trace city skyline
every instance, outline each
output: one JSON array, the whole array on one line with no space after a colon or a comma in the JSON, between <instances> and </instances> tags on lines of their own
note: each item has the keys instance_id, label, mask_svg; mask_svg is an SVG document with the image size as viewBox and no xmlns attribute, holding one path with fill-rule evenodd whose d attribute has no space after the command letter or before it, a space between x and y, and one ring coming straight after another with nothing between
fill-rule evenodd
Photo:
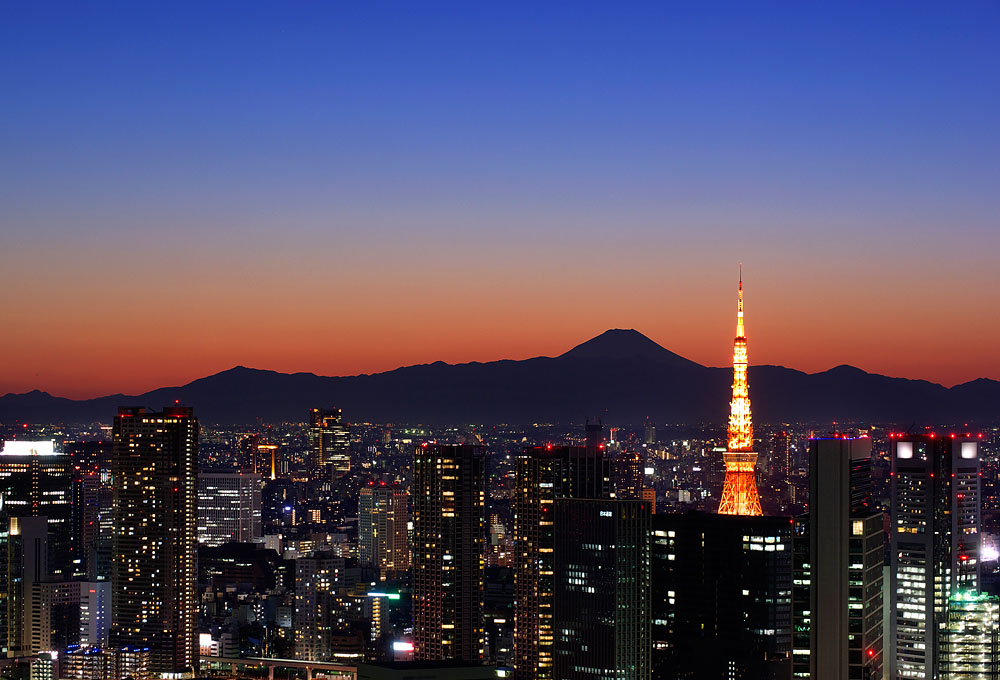
<instances>
[{"instance_id":1,"label":"city skyline","mask_svg":"<svg viewBox=\"0 0 1000 680\"><path fill-rule=\"evenodd\" d=\"M7 7L0 25L4 77L14 92L6 117L0 198L5 207L5 244L0 265L9 303L0 392L44 391L70 397L140 392L242 365L336 376L375 372L428 361L463 362L557 354L607 328L638 328L672 350L705 365L725 365L731 276L742 259L752 289L754 361L816 372L844 362L870 371L951 385L979 377L1000 378L993 340L1000 331L1000 317L990 312L997 284L996 107L993 36L1000 16L994 5L828 8L723 4L715 8L552 6L519 13L486 6L281 8L252 3L240 7L177 5L169 12L142 6L108 14L66 4ZM957 335L947 324L914 324L929 313L964 321L970 330ZM149 351L161 358L154 367L142 364Z\"/></svg>"}]
</instances>

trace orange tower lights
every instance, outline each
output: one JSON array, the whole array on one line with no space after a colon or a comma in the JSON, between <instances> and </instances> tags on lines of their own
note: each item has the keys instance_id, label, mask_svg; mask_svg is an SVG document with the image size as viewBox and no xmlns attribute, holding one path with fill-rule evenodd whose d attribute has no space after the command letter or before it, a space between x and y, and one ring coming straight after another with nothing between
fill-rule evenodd
<instances>
[{"instance_id":1,"label":"orange tower lights","mask_svg":"<svg viewBox=\"0 0 1000 680\"><path fill-rule=\"evenodd\" d=\"M726 471L722 497L718 512L722 514L760 516L762 512L757 491L754 468L757 456L753 450L753 432L747 375L748 359L744 323L742 278L740 274L738 298L737 331L734 343L734 368L733 393L728 431L728 451L723 454Z\"/></svg>"}]
</instances>

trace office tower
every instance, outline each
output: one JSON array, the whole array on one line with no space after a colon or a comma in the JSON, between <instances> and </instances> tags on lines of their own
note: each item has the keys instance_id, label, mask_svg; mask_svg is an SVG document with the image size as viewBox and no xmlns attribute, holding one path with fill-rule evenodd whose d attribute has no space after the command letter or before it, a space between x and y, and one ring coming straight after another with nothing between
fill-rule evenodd
<instances>
[{"instance_id":1,"label":"office tower","mask_svg":"<svg viewBox=\"0 0 1000 680\"><path fill-rule=\"evenodd\" d=\"M560 498L610 498L612 491L611 460L600 447L559 446L548 445L541 447L525 448L516 460L516 483L514 503L515 575L515 606L514 665L517 678L535 680L553 678L554 634L552 624L555 580L554 549L554 502Z\"/></svg>"},{"instance_id":2,"label":"office tower","mask_svg":"<svg viewBox=\"0 0 1000 680\"><path fill-rule=\"evenodd\" d=\"M905 680L911 678L935 678L938 672L938 629L944 624L951 595L959 590L978 591L980 580L979 548L980 540L979 472L980 466L978 440L968 437L936 436L932 435L897 435L891 438L891 506L893 522L890 534L891 614L891 632L896 646L889 677Z\"/></svg>"},{"instance_id":3,"label":"office tower","mask_svg":"<svg viewBox=\"0 0 1000 680\"><path fill-rule=\"evenodd\" d=\"M600 680L606 678L625 680L646 680L651 672L650 604L650 507L642 500L560 498L555 503L555 587L554 592L555 678L570 680Z\"/></svg>"},{"instance_id":4,"label":"office tower","mask_svg":"<svg viewBox=\"0 0 1000 680\"><path fill-rule=\"evenodd\" d=\"M113 453L114 523L112 581L112 626L109 643L116 647L149 648L149 669L153 674L194 672L197 668L196 607L196 580L198 421L190 407L173 406L156 413L140 407L120 408L113 424Z\"/></svg>"},{"instance_id":5,"label":"office tower","mask_svg":"<svg viewBox=\"0 0 1000 680\"><path fill-rule=\"evenodd\" d=\"M734 516L693 512L685 515L661 514L653 516L652 573L653 592L652 607L653 674L656 679L728 680L732 678L788 679L791 665L792 520L784 517Z\"/></svg>"},{"instance_id":6,"label":"office tower","mask_svg":"<svg viewBox=\"0 0 1000 680\"><path fill-rule=\"evenodd\" d=\"M49 572L56 578L71 577L77 567L73 541L72 462L69 456L55 451L53 441L7 440L0 454L0 523L12 517L47 516L49 528Z\"/></svg>"},{"instance_id":7,"label":"office tower","mask_svg":"<svg viewBox=\"0 0 1000 680\"><path fill-rule=\"evenodd\" d=\"M197 536L199 543L211 546L217 546L230 542L252 542L262 536L261 511L262 480L259 474L243 472L199 472L198 477L198 503Z\"/></svg>"},{"instance_id":8,"label":"office tower","mask_svg":"<svg viewBox=\"0 0 1000 680\"><path fill-rule=\"evenodd\" d=\"M388 485L384 482L372 483L361 489L359 507L359 551L361 567L374 569L378 572L380 581L395 578L408 570L410 565L410 551L407 528L409 519L407 493L396 484Z\"/></svg>"},{"instance_id":9,"label":"office tower","mask_svg":"<svg viewBox=\"0 0 1000 680\"><path fill-rule=\"evenodd\" d=\"M965 591L958 591L953 594L949 603L947 620L941 633L939 677L943 680L976 679L990 680L1000 677L1000 600L993 596Z\"/></svg>"},{"instance_id":10,"label":"office tower","mask_svg":"<svg viewBox=\"0 0 1000 680\"><path fill-rule=\"evenodd\" d=\"M478 663L484 656L483 593L484 583L486 464L485 450L480 446L425 444L415 450L412 474L414 659L431 661L454 659Z\"/></svg>"},{"instance_id":11,"label":"office tower","mask_svg":"<svg viewBox=\"0 0 1000 680\"><path fill-rule=\"evenodd\" d=\"M725 466L725 478L718 514L741 515L762 515L756 484L755 469L757 454L753 452L753 432L747 375L748 364L747 343L744 326L742 279L740 275L738 298L737 332L734 344L734 376L728 434L728 450L723 455Z\"/></svg>"},{"instance_id":12,"label":"office tower","mask_svg":"<svg viewBox=\"0 0 1000 680\"><path fill-rule=\"evenodd\" d=\"M638 452L622 452L615 458L615 475L614 482L615 497L625 499L641 500L644 486L644 457Z\"/></svg>"},{"instance_id":13,"label":"office tower","mask_svg":"<svg viewBox=\"0 0 1000 680\"><path fill-rule=\"evenodd\" d=\"M816 680L880 680L883 676L883 569L885 542L883 513L872 512L870 505L871 468L871 439L834 436L810 440L810 513L797 519L795 541L793 677L807 677Z\"/></svg>"},{"instance_id":14,"label":"office tower","mask_svg":"<svg viewBox=\"0 0 1000 680\"><path fill-rule=\"evenodd\" d=\"M322 469L330 465L336 473L350 472L350 454L347 425L342 422L342 411L338 408L323 409L319 408L313 408L310 413L310 428L309 432L311 460L311 464L314 469Z\"/></svg>"},{"instance_id":15,"label":"office tower","mask_svg":"<svg viewBox=\"0 0 1000 680\"><path fill-rule=\"evenodd\" d=\"M31 623L35 584L49 580L49 525L46 516L8 517L1 537L3 550L0 562L0 573L2 580L0 591L0 646L8 656L28 655L31 651Z\"/></svg>"}]
</instances>

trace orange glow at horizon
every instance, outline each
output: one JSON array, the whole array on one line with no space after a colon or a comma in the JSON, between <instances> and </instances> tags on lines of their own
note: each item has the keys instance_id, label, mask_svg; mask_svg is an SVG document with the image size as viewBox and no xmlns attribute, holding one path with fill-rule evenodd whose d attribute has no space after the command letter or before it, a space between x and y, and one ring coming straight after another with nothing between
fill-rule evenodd
<instances>
[{"instance_id":1,"label":"orange glow at horizon","mask_svg":"<svg viewBox=\"0 0 1000 680\"><path fill-rule=\"evenodd\" d=\"M27 247L0 253L0 266L9 292L0 364L0 393L40 390L71 398L140 393L160 387L177 385L239 365L279 371L339 375L377 372L439 360L451 363L556 356L610 328L634 328L670 350L706 366L726 366L732 351L721 338L731 337L731 289L723 283L737 253L716 251L716 243L687 242L672 250L666 240L645 245L632 238L605 246L600 256L623 265L601 268L580 265L595 257L586 237L573 242L538 237L527 254L522 239L496 234L483 250L455 236L447 247L430 247L416 238L386 248L379 240L305 249L297 242L263 241L248 245L237 239L188 247L168 243L150 251L142 238L122 236L120 250L105 250L102 244L70 243L58 252ZM994 344L1000 333L1000 316L979 311L990 308L995 268L970 265L960 277L943 278L914 294L913 278L896 276L862 258L849 269L816 270L810 258L757 251L754 267L754 361L816 373L846 362L869 372L953 384L981 377L1000 379ZM929 322L926 309L943 309L962 328ZM39 261L47 262L47 272L38 274Z\"/></svg>"}]
</instances>

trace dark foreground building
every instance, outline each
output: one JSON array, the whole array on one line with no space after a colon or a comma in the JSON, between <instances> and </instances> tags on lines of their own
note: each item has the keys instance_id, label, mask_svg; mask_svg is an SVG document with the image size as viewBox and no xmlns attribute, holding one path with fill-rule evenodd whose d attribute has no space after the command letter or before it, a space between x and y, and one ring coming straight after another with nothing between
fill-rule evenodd
<instances>
[{"instance_id":1,"label":"dark foreground building","mask_svg":"<svg viewBox=\"0 0 1000 680\"><path fill-rule=\"evenodd\" d=\"M653 515L652 567L653 601L652 609L653 679L786 679L790 677L791 630L792 519L783 517L744 516L691 513L684 515Z\"/></svg>"},{"instance_id":2,"label":"dark foreground building","mask_svg":"<svg viewBox=\"0 0 1000 680\"><path fill-rule=\"evenodd\" d=\"M649 680L650 672L650 505L646 501L607 499L558 499L555 504L555 586L553 627L555 636L554 677L560 680Z\"/></svg>"}]
</instances>

